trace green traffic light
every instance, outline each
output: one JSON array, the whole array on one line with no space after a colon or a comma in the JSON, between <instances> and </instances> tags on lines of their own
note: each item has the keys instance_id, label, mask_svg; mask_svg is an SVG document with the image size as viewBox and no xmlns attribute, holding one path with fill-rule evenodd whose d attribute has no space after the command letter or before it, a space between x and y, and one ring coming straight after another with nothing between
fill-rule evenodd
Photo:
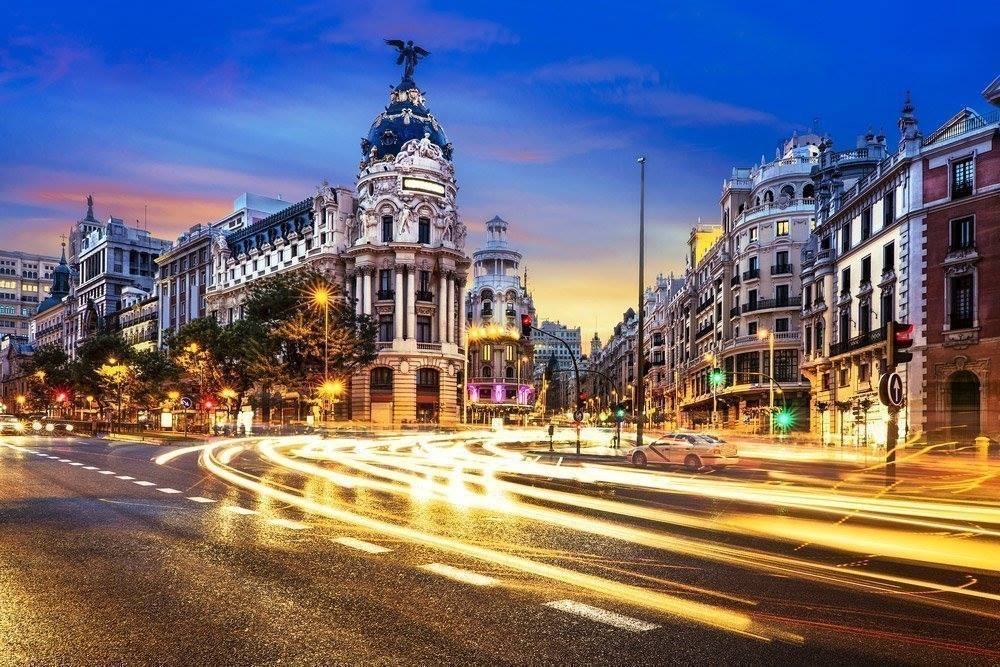
<instances>
[{"instance_id":1,"label":"green traffic light","mask_svg":"<svg viewBox=\"0 0 1000 667\"><path fill-rule=\"evenodd\" d=\"M709 379L710 383L714 386L722 386L725 382L725 373L721 370L717 369L710 372Z\"/></svg>"},{"instance_id":2,"label":"green traffic light","mask_svg":"<svg viewBox=\"0 0 1000 667\"><path fill-rule=\"evenodd\" d=\"M778 427L784 429L790 428L794 422L794 418L791 412L785 409L778 412L775 417L775 421Z\"/></svg>"}]
</instances>

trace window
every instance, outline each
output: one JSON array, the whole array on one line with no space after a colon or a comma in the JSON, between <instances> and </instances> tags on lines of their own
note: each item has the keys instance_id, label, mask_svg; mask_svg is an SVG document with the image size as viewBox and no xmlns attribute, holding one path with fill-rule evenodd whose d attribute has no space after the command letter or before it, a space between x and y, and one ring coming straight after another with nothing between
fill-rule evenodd
<instances>
[{"instance_id":1,"label":"window","mask_svg":"<svg viewBox=\"0 0 1000 667\"><path fill-rule=\"evenodd\" d=\"M492 361L492 346L488 344L483 346L482 351L482 357L484 361Z\"/></svg>"},{"instance_id":2,"label":"window","mask_svg":"<svg viewBox=\"0 0 1000 667\"><path fill-rule=\"evenodd\" d=\"M773 373L775 382L795 382L798 378L798 349L783 349L774 351L774 366Z\"/></svg>"},{"instance_id":3,"label":"window","mask_svg":"<svg viewBox=\"0 0 1000 667\"><path fill-rule=\"evenodd\" d=\"M828 391L831 387L831 379L829 373L822 373L822 389Z\"/></svg>"},{"instance_id":4,"label":"window","mask_svg":"<svg viewBox=\"0 0 1000 667\"><path fill-rule=\"evenodd\" d=\"M861 271L861 283L863 284L871 282L871 259L870 255L862 258Z\"/></svg>"},{"instance_id":5,"label":"window","mask_svg":"<svg viewBox=\"0 0 1000 667\"><path fill-rule=\"evenodd\" d=\"M893 319L893 292L890 290L883 290L880 301L880 322L884 325L889 321Z\"/></svg>"},{"instance_id":6,"label":"window","mask_svg":"<svg viewBox=\"0 0 1000 667\"><path fill-rule=\"evenodd\" d=\"M846 387L849 385L850 373L849 368L843 366L839 371L839 387Z\"/></svg>"},{"instance_id":7,"label":"window","mask_svg":"<svg viewBox=\"0 0 1000 667\"><path fill-rule=\"evenodd\" d=\"M890 242L883 247L883 274L887 273L894 270L894 243Z\"/></svg>"},{"instance_id":8,"label":"window","mask_svg":"<svg viewBox=\"0 0 1000 667\"><path fill-rule=\"evenodd\" d=\"M841 282L841 294L844 295L849 294L851 286L851 278L850 267L842 269Z\"/></svg>"},{"instance_id":9,"label":"window","mask_svg":"<svg viewBox=\"0 0 1000 667\"><path fill-rule=\"evenodd\" d=\"M431 272L427 270L421 270L419 273L419 278L418 287L419 291L427 292L430 291L430 282Z\"/></svg>"},{"instance_id":10,"label":"window","mask_svg":"<svg viewBox=\"0 0 1000 667\"><path fill-rule=\"evenodd\" d=\"M752 227L748 230L749 236L749 243L754 243L758 241L758 227Z\"/></svg>"},{"instance_id":11,"label":"window","mask_svg":"<svg viewBox=\"0 0 1000 667\"><path fill-rule=\"evenodd\" d=\"M505 378L509 380L515 379L515 367L508 365L505 369Z\"/></svg>"},{"instance_id":12,"label":"window","mask_svg":"<svg viewBox=\"0 0 1000 667\"><path fill-rule=\"evenodd\" d=\"M789 318L775 318L775 332L789 332Z\"/></svg>"},{"instance_id":13,"label":"window","mask_svg":"<svg viewBox=\"0 0 1000 667\"><path fill-rule=\"evenodd\" d=\"M505 350L504 357L507 362L513 361L514 357L514 347L511 345L506 345Z\"/></svg>"},{"instance_id":14,"label":"window","mask_svg":"<svg viewBox=\"0 0 1000 667\"><path fill-rule=\"evenodd\" d=\"M492 377L493 372L492 371L492 367L488 365L482 367L481 377L486 378Z\"/></svg>"},{"instance_id":15,"label":"window","mask_svg":"<svg viewBox=\"0 0 1000 667\"><path fill-rule=\"evenodd\" d=\"M391 242L393 239L393 217L388 215L382 217L382 242Z\"/></svg>"},{"instance_id":16,"label":"window","mask_svg":"<svg viewBox=\"0 0 1000 667\"><path fill-rule=\"evenodd\" d=\"M861 241L868 239L872 234L872 209L870 205L862 211L861 224Z\"/></svg>"},{"instance_id":17,"label":"window","mask_svg":"<svg viewBox=\"0 0 1000 667\"><path fill-rule=\"evenodd\" d=\"M429 217L420 217L418 220L418 242L422 244L431 244L431 222Z\"/></svg>"},{"instance_id":18,"label":"window","mask_svg":"<svg viewBox=\"0 0 1000 667\"><path fill-rule=\"evenodd\" d=\"M378 319L378 340L381 342L391 342L394 337L393 314L381 314Z\"/></svg>"},{"instance_id":19,"label":"window","mask_svg":"<svg viewBox=\"0 0 1000 667\"><path fill-rule=\"evenodd\" d=\"M756 255L748 259L748 268L751 272L755 272L759 271L759 259Z\"/></svg>"},{"instance_id":20,"label":"window","mask_svg":"<svg viewBox=\"0 0 1000 667\"><path fill-rule=\"evenodd\" d=\"M868 333L871 329L871 311L870 302L864 301L859 304L859 317L858 321L859 333L863 334Z\"/></svg>"},{"instance_id":21,"label":"window","mask_svg":"<svg viewBox=\"0 0 1000 667\"><path fill-rule=\"evenodd\" d=\"M378 390L383 391L392 390L393 382L393 369L386 367L377 367L372 369L370 383L372 390Z\"/></svg>"},{"instance_id":22,"label":"window","mask_svg":"<svg viewBox=\"0 0 1000 667\"><path fill-rule=\"evenodd\" d=\"M866 363L863 363L858 365L858 382L860 383L867 382L870 377L870 364Z\"/></svg>"},{"instance_id":23,"label":"window","mask_svg":"<svg viewBox=\"0 0 1000 667\"><path fill-rule=\"evenodd\" d=\"M392 284L393 271L390 269L381 269L379 272L379 290L382 294L378 295L381 297L393 289Z\"/></svg>"},{"instance_id":24,"label":"window","mask_svg":"<svg viewBox=\"0 0 1000 667\"><path fill-rule=\"evenodd\" d=\"M805 285L805 294L803 302L807 307L812 304L813 285Z\"/></svg>"},{"instance_id":25,"label":"window","mask_svg":"<svg viewBox=\"0 0 1000 667\"><path fill-rule=\"evenodd\" d=\"M814 196L814 186L811 184L807 184L803 187L802 194L803 199L812 199Z\"/></svg>"},{"instance_id":26,"label":"window","mask_svg":"<svg viewBox=\"0 0 1000 667\"><path fill-rule=\"evenodd\" d=\"M883 197L883 228L890 226L895 220L895 191L892 190Z\"/></svg>"},{"instance_id":27,"label":"window","mask_svg":"<svg viewBox=\"0 0 1000 667\"><path fill-rule=\"evenodd\" d=\"M972 249L974 246L974 218L971 216L952 220L950 224L950 247L951 251L956 251Z\"/></svg>"},{"instance_id":28,"label":"window","mask_svg":"<svg viewBox=\"0 0 1000 667\"><path fill-rule=\"evenodd\" d=\"M776 222L776 236L780 237L784 236L788 236L789 232L789 221L785 220L781 220Z\"/></svg>"},{"instance_id":29,"label":"window","mask_svg":"<svg viewBox=\"0 0 1000 667\"><path fill-rule=\"evenodd\" d=\"M812 346L813 342L812 337L813 331L811 326L806 326L804 334L805 352L806 355L810 355L812 351Z\"/></svg>"},{"instance_id":30,"label":"window","mask_svg":"<svg viewBox=\"0 0 1000 667\"><path fill-rule=\"evenodd\" d=\"M974 324L974 281L972 273L950 278L950 300L951 306L950 329L971 328Z\"/></svg>"},{"instance_id":31,"label":"window","mask_svg":"<svg viewBox=\"0 0 1000 667\"><path fill-rule=\"evenodd\" d=\"M818 354L823 354L824 340L824 324L822 320L818 320L815 329L815 346Z\"/></svg>"},{"instance_id":32,"label":"window","mask_svg":"<svg viewBox=\"0 0 1000 667\"><path fill-rule=\"evenodd\" d=\"M840 231L841 237L841 252L845 253L851 248L851 224L850 221L844 224Z\"/></svg>"},{"instance_id":33,"label":"window","mask_svg":"<svg viewBox=\"0 0 1000 667\"><path fill-rule=\"evenodd\" d=\"M850 311L845 308L840 311L839 324L838 339L840 343L844 343L848 341L850 337Z\"/></svg>"},{"instance_id":34,"label":"window","mask_svg":"<svg viewBox=\"0 0 1000 667\"><path fill-rule=\"evenodd\" d=\"M750 322L747 327L748 335L757 335L758 327L758 322Z\"/></svg>"},{"instance_id":35,"label":"window","mask_svg":"<svg viewBox=\"0 0 1000 667\"><path fill-rule=\"evenodd\" d=\"M432 342L432 333L431 316L425 315L418 315L416 318L416 341L424 343L428 343Z\"/></svg>"},{"instance_id":36,"label":"window","mask_svg":"<svg viewBox=\"0 0 1000 667\"><path fill-rule=\"evenodd\" d=\"M966 197L971 195L973 190L973 175L974 161L972 156L963 160L952 163L952 172L951 195L952 199L956 199Z\"/></svg>"},{"instance_id":37,"label":"window","mask_svg":"<svg viewBox=\"0 0 1000 667\"><path fill-rule=\"evenodd\" d=\"M777 306L787 306L789 302L789 285L777 285L775 288L775 301Z\"/></svg>"},{"instance_id":38,"label":"window","mask_svg":"<svg viewBox=\"0 0 1000 667\"><path fill-rule=\"evenodd\" d=\"M752 289L748 291L747 299L749 306L750 310L755 310L758 298L758 293L756 289Z\"/></svg>"},{"instance_id":39,"label":"window","mask_svg":"<svg viewBox=\"0 0 1000 667\"><path fill-rule=\"evenodd\" d=\"M439 385L439 373L436 369L428 368L422 368L417 370L417 381L416 383L418 388L437 388Z\"/></svg>"}]
</instances>

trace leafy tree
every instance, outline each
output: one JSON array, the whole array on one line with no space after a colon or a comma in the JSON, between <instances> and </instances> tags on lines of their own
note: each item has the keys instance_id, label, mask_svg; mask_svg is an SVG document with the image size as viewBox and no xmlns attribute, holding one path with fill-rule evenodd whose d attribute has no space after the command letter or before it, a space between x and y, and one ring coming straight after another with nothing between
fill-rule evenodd
<instances>
[{"instance_id":1,"label":"leafy tree","mask_svg":"<svg viewBox=\"0 0 1000 667\"><path fill-rule=\"evenodd\" d=\"M27 397L29 404L38 408L43 408L48 406L53 402L55 393L61 390L70 391L73 387L73 376L72 367L67 354L61 345L55 344L49 344L38 348L31 356L25 359L23 367L26 376L30 377L27 393Z\"/></svg>"}]
</instances>

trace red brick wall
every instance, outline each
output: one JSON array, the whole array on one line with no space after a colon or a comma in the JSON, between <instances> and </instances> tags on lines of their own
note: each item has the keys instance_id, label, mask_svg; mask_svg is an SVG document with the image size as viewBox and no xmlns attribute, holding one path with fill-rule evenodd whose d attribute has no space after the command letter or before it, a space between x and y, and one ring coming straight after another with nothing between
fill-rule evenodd
<instances>
[{"instance_id":1,"label":"red brick wall","mask_svg":"<svg viewBox=\"0 0 1000 667\"><path fill-rule=\"evenodd\" d=\"M929 168L929 160L925 158L923 161L923 203L938 200L947 196L948 192L949 165L945 164L939 167L933 169Z\"/></svg>"}]
</instances>

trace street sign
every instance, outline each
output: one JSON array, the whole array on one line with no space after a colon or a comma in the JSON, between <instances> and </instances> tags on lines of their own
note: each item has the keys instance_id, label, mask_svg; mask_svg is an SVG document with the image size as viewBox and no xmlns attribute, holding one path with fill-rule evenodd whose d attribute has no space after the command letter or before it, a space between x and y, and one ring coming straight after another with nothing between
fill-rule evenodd
<instances>
[{"instance_id":1,"label":"street sign","mask_svg":"<svg viewBox=\"0 0 1000 667\"><path fill-rule=\"evenodd\" d=\"M903 404L905 398L904 393L903 382L900 375L894 371L881 376L879 384L879 396L880 400L884 405L895 408L900 408Z\"/></svg>"},{"instance_id":2,"label":"street sign","mask_svg":"<svg viewBox=\"0 0 1000 667\"><path fill-rule=\"evenodd\" d=\"M184 409L189 409L193 406L193 402L191 398L185 396L180 399L180 404Z\"/></svg>"},{"instance_id":3,"label":"street sign","mask_svg":"<svg viewBox=\"0 0 1000 667\"><path fill-rule=\"evenodd\" d=\"M574 412L574 421L578 423L582 422L584 419L584 415L583 411L578 410Z\"/></svg>"}]
</instances>

